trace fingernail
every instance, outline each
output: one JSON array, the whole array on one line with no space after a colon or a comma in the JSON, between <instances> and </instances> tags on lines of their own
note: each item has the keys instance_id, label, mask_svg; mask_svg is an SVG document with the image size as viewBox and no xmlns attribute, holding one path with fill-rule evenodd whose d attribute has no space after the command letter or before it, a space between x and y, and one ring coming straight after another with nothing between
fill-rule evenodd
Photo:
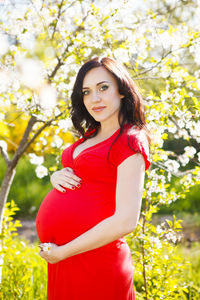
<instances>
[{"instance_id":1,"label":"fingernail","mask_svg":"<svg viewBox=\"0 0 200 300\"><path fill-rule=\"evenodd\" d=\"M74 190L75 188L73 185L72 189Z\"/></svg>"},{"instance_id":2,"label":"fingernail","mask_svg":"<svg viewBox=\"0 0 200 300\"><path fill-rule=\"evenodd\" d=\"M79 189L81 185L79 184L77 184L77 186Z\"/></svg>"}]
</instances>

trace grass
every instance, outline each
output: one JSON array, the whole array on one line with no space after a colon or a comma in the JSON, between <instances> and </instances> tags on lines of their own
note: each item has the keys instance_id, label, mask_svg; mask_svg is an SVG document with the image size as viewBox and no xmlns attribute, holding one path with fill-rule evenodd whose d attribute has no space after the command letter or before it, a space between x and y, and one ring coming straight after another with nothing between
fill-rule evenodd
<instances>
[{"instance_id":1,"label":"grass","mask_svg":"<svg viewBox=\"0 0 200 300\"><path fill-rule=\"evenodd\" d=\"M200 300L200 242L195 242L190 244L190 247L188 247L183 244L178 245L178 252L180 256L184 257L185 260L190 262L190 265L188 270L184 272L184 279L188 286L188 282L189 284L189 299L192 300L194 299L197 300L194 295L198 294Z\"/></svg>"}]
</instances>

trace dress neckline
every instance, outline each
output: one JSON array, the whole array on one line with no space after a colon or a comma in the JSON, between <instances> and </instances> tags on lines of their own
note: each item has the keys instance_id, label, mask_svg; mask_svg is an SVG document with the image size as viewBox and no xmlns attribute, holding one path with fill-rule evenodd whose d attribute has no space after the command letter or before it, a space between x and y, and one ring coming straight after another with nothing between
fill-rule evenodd
<instances>
[{"instance_id":1,"label":"dress neckline","mask_svg":"<svg viewBox=\"0 0 200 300\"><path fill-rule=\"evenodd\" d=\"M103 144L108 142L108 141L114 137L120 132L120 128L118 128L113 134L104 140L100 142L95 144L95 145L90 146L83 150L74 158L73 155L75 147L76 147L86 140L86 138L84 137L80 138L78 141L73 144L71 151L71 158L72 162L76 161L76 159L78 159L83 153L91 150ZM124 124L124 129L133 126L133 124ZM88 133L87 136L93 133L93 131L92 131Z\"/></svg>"},{"instance_id":2,"label":"dress neckline","mask_svg":"<svg viewBox=\"0 0 200 300\"><path fill-rule=\"evenodd\" d=\"M73 155L75 147L76 147L86 140L86 138L84 137L80 138L75 144L74 142L71 153L71 157L72 161L74 161L81 156L81 154L94 148L98 147L98 146L103 144L107 142L113 137L120 131L120 128L118 128L113 134L104 140L100 142L95 144L95 145L90 146L83 150L74 158Z\"/></svg>"}]
</instances>

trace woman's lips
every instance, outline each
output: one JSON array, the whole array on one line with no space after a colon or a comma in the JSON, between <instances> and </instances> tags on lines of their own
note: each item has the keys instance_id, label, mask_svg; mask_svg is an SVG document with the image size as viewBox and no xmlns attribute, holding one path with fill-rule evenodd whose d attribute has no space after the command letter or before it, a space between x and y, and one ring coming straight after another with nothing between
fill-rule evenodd
<instances>
[{"instance_id":1,"label":"woman's lips","mask_svg":"<svg viewBox=\"0 0 200 300\"><path fill-rule=\"evenodd\" d=\"M95 112L99 112L102 111L105 107L106 106L102 107L95 107L91 109Z\"/></svg>"}]
</instances>

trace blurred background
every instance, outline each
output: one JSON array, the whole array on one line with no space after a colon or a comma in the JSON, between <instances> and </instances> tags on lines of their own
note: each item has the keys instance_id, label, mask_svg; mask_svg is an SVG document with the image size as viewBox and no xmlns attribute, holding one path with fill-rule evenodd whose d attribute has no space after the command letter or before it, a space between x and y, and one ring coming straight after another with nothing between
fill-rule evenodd
<instances>
[{"instance_id":1,"label":"blurred background","mask_svg":"<svg viewBox=\"0 0 200 300\"><path fill-rule=\"evenodd\" d=\"M74 1L62 0L58 1L50 0L7 0L0 2L0 144L1 154L0 158L1 210L1 220L4 213L4 233L9 228L8 223L20 220L22 226L8 232L18 232L20 240L32 247L38 243L35 227L35 219L41 202L51 189L50 176L54 171L61 169L60 159L63 150L79 138L72 125L69 112L71 103L70 97L77 71L83 63L95 56L112 56L126 66L141 92L145 103L147 122L152 132L151 158L152 164L146 175L146 180L141 217L137 231L126 238L133 252L133 258L135 265L135 284L138 294L138 299L199 299L200 295L200 103L200 0L164 0L128 0L98 1L84 0ZM43 299L39 294L45 287L36 283L34 290L29 277L24 290L19 286L17 299ZM13 290L7 286L7 290L1 286L2 299L13 299ZM162 249L162 258L171 257L169 253L177 255L167 261L158 261ZM8 210L4 211L7 202L9 211L16 205L19 208L9 215ZM36 292L25 296L26 287ZM145 260L144 252L153 258ZM169 274L163 273L165 269L172 270ZM7 257L7 270L11 263ZM5 245L5 233L1 241ZM153 265L157 273L152 272Z\"/></svg>"}]
</instances>

